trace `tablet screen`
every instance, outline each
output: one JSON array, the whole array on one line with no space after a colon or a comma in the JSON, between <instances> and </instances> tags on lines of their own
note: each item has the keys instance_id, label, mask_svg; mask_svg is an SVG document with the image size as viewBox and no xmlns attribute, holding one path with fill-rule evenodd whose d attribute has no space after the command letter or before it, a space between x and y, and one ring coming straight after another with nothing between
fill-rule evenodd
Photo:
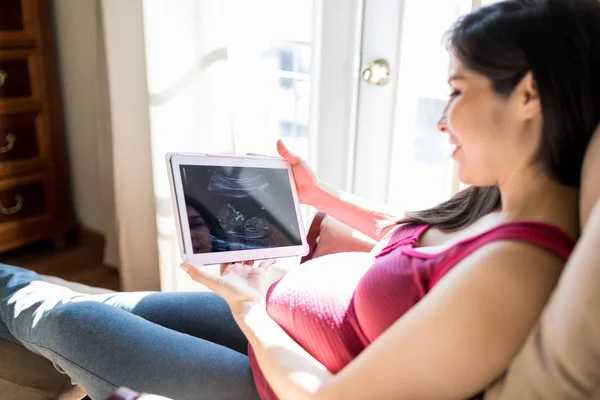
<instances>
[{"instance_id":1,"label":"tablet screen","mask_svg":"<svg viewBox=\"0 0 600 400\"><path fill-rule=\"evenodd\" d=\"M232 167L193 165L180 165L181 176L192 246L195 254L204 253L256 249L302 245L294 201L287 169L281 168Z\"/></svg>"}]
</instances>

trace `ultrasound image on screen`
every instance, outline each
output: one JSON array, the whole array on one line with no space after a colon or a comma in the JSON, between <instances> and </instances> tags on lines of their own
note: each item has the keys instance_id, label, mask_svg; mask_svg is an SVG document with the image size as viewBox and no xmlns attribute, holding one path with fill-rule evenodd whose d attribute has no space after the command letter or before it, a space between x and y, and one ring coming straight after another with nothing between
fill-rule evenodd
<instances>
[{"instance_id":1,"label":"ultrasound image on screen","mask_svg":"<svg viewBox=\"0 0 600 400\"><path fill-rule=\"evenodd\" d=\"M273 168L236 167L181 165L180 168L193 250L194 254L203 253L302 245L287 169Z\"/></svg>"}]
</instances>

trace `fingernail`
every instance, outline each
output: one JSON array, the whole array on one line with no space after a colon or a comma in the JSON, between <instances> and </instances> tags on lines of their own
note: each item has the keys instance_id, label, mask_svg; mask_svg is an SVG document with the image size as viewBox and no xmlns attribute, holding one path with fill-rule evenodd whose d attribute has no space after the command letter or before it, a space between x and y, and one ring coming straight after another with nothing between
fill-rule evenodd
<instances>
[{"instance_id":1,"label":"fingernail","mask_svg":"<svg viewBox=\"0 0 600 400\"><path fill-rule=\"evenodd\" d=\"M186 264L182 264L181 263L180 268L186 272L189 272L189 269L187 265Z\"/></svg>"}]
</instances>

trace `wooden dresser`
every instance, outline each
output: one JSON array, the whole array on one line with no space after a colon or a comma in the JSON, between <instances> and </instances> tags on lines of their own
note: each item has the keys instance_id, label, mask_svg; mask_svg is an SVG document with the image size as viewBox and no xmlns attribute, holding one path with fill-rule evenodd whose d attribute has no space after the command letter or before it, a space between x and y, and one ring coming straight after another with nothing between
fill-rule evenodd
<instances>
[{"instance_id":1,"label":"wooden dresser","mask_svg":"<svg viewBox=\"0 0 600 400\"><path fill-rule=\"evenodd\" d=\"M64 241L65 235L76 227L71 209L64 143L64 136L52 23L52 0L0 0L0 252L15 248L24 244L46 238L52 238L58 244Z\"/></svg>"}]
</instances>

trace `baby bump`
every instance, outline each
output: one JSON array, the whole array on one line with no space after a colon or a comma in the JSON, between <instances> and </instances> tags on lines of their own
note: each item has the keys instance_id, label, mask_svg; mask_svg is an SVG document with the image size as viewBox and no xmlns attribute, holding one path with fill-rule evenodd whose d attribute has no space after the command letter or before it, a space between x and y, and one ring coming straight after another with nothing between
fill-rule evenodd
<instances>
[{"instance_id":1,"label":"baby bump","mask_svg":"<svg viewBox=\"0 0 600 400\"><path fill-rule=\"evenodd\" d=\"M310 261L293 269L283 278L271 286L267 298L267 310L270 316L297 342L332 372L340 369L355 357L362 350L348 314L354 291L360 279L370 267L374 257L368 253L339 253L321 257Z\"/></svg>"},{"instance_id":2,"label":"baby bump","mask_svg":"<svg viewBox=\"0 0 600 400\"><path fill-rule=\"evenodd\" d=\"M283 279L277 282L270 288L269 302L278 301L297 295L319 298L337 296L346 297L352 294L358 281L373 263L374 257L369 253L349 252L326 255L309 261L290 270Z\"/></svg>"}]
</instances>

